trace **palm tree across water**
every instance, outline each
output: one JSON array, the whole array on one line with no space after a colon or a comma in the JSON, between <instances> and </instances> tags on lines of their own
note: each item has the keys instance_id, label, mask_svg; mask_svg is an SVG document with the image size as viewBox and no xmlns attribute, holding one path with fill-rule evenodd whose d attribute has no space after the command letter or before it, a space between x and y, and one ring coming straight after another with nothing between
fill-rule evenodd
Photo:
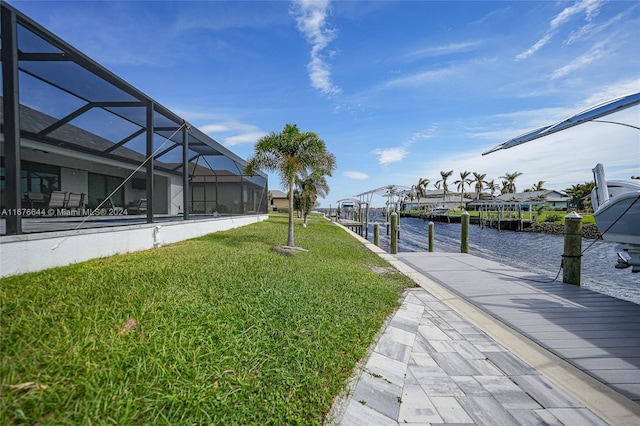
<instances>
[{"instance_id":1,"label":"palm tree across water","mask_svg":"<svg viewBox=\"0 0 640 426\"><path fill-rule=\"evenodd\" d=\"M476 199L479 199L484 186L484 185L488 183L484 180L486 176L486 174L481 174L477 172L473 172L474 178L471 182L475 182L475 185Z\"/></svg>"},{"instance_id":2,"label":"palm tree across water","mask_svg":"<svg viewBox=\"0 0 640 426\"><path fill-rule=\"evenodd\" d=\"M461 201L460 206L463 211L464 209L464 204L463 200L465 187L466 185L470 185L473 181L467 177L472 173L468 171L463 171L465 172L460 172L460 179L455 181L454 184L456 184L458 189L460 192Z\"/></svg>"},{"instance_id":3,"label":"palm tree across water","mask_svg":"<svg viewBox=\"0 0 640 426\"><path fill-rule=\"evenodd\" d=\"M500 191L501 195L502 195L506 194L510 192L509 183L508 181L504 180L502 180L501 183Z\"/></svg>"},{"instance_id":4,"label":"palm tree across water","mask_svg":"<svg viewBox=\"0 0 640 426\"><path fill-rule=\"evenodd\" d=\"M507 193L516 193L516 189L515 180L524 173L520 172L514 172L512 173L505 173L505 175L504 176L500 176L501 179L504 179L503 183L505 183L504 187L503 188L506 194Z\"/></svg>"},{"instance_id":5,"label":"palm tree across water","mask_svg":"<svg viewBox=\"0 0 640 426\"><path fill-rule=\"evenodd\" d=\"M500 189L500 188L499 184L495 183L495 181L493 178L491 181L485 182L486 186L485 187L486 190L490 191L490 194L493 199L496 191Z\"/></svg>"},{"instance_id":6,"label":"palm tree across water","mask_svg":"<svg viewBox=\"0 0 640 426\"><path fill-rule=\"evenodd\" d=\"M446 207L446 199L448 192L448 188L447 179L453 174L453 170L451 170L447 172L443 171L440 171L440 172L442 179L438 180L435 185L440 185L441 183L443 190L443 207L447 208Z\"/></svg>"},{"instance_id":7,"label":"palm tree across water","mask_svg":"<svg viewBox=\"0 0 640 426\"><path fill-rule=\"evenodd\" d=\"M418 183L411 188L415 191L415 193L417 200L418 208L420 205L420 198L425 196L426 194L426 190L427 186L430 182L430 180L425 178L419 178Z\"/></svg>"},{"instance_id":8,"label":"palm tree across water","mask_svg":"<svg viewBox=\"0 0 640 426\"><path fill-rule=\"evenodd\" d=\"M595 185L594 181L590 181L583 184L575 184L571 187L564 190L567 195L571 196L571 205L581 210L591 205L590 195Z\"/></svg>"},{"instance_id":9,"label":"palm tree across water","mask_svg":"<svg viewBox=\"0 0 640 426\"><path fill-rule=\"evenodd\" d=\"M545 191L544 184L547 182L545 181L539 181L538 183L533 185L531 189L532 192L543 191Z\"/></svg>"},{"instance_id":10,"label":"palm tree across water","mask_svg":"<svg viewBox=\"0 0 640 426\"><path fill-rule=\"evenodd\" d=\"M287 246L295 247L294 239L293 198L295 177L300 176L307 176L315 171L324 176L330 176L336 166L335 156L327 151L325 142L314 132L300 132L296 124L286 124L280 133L272 132L259 139L254 146L254 154L248 161L244 169L244 174L253 175L259 170L273 171L279 174L282 186L289 191L289 220Z\"/></svg>"}]
</instances>

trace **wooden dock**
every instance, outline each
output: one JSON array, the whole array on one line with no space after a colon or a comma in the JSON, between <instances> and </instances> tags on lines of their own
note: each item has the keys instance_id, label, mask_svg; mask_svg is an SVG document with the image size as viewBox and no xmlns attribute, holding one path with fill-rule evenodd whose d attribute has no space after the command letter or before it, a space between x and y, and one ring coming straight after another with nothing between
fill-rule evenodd
<instances>
[{"instance_id":1,"label":"wooden dock","mask_svg":"<svg viewBox=\"0 0 640 426\"><path fill-rule=\"evenodd\" d=\"M558 281L541 283L550 279L470 255L458 253L421 253L402 253L395 255L396 259L443 286L483 311L603 384L636 403L640 403L640 305L608 296Z\"/></svg>"},{"instance_id":2,"label":"wooden dock","mask_svg":"<svg viewBox=\"0 0 640 426\"><path fill-rule=\"evenodd\" d=\"M362 235L363 225L361 222L345 219L340 219L338 223L346 228L359 235Z\"/></svg>"}]
</instances>

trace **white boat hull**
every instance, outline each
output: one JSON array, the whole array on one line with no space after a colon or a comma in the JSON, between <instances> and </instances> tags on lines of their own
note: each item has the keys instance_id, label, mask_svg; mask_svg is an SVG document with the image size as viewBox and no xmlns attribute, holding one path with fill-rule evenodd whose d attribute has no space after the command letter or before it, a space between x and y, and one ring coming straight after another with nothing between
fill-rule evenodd
<instances>
[{"instance_id":1,"label":"white boat hull","mask_svg":"<svg viewBox=\"0 0 640 426\"><path fill-rule=\"evenodd\" d=\"M629 193L614 197L609 200L594 213L594 217L599 230L604 240L622 243L636 244L640 245L640 191L633 193Z\"/></svg>"},{"instance_id":2,"label":"white boat hull","mask_svg":"<svg viewBox=\"0 0 640 426\"><path fill-rule=\"evenodd\" d=\"M603 191L605 186L598 182L598 174L596 174L596 188L592 197L595 210L593 215L603 240L618 243L617 250L626 252L631 258L627 262L633 267L632 272L640 272L640 182L626 181L607 181L606 192Z\"/></svg>"}]
</instances>

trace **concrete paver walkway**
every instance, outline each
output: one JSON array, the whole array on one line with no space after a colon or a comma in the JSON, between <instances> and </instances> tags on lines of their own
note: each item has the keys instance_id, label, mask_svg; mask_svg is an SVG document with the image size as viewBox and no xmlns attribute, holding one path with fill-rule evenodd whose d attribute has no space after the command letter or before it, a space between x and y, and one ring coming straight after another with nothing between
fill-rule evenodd
<instances>
[{"instance_id":1,"label":"concrete paver walkway","mask_svg":"<svg viewBox=\"0 0 640 426\"><path fill-rule=\"evenodd\" d=\"M602 425L606 423L576 400L547 380L537 372L424 289L413 289L408 291L402 305L387 325L370 356L341 417L333 423L345 426L417 424L467 424L490 425L547 424L554 425Z\"/></svg>"}]
</instances>

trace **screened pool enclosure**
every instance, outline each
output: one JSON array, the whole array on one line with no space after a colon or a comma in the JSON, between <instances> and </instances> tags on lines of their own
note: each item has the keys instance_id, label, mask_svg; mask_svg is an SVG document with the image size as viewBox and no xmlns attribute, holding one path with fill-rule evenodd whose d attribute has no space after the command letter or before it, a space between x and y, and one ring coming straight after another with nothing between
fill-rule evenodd
<instances>
[{"instance_id":1,"label":"screened pool enclosure","mask_svg":"<svg viewBox=\"0 0 640 426\"><path fill-rule=\"evenodd\" d=\"M24 223L31 220L54 223L64 217L85 217L93 219L111 215L108 222L111 227L119 219L129 223L135 219L146 224L161 220L185 220L209 216L267 214L267 175L245 176L242 172L245 161L171 111L92 60L3 1L1 7L1 142L0 185L3 235L11 235L32 232ZM56 230L49 225L46 230Z\"/></svg>"}]
</instances>

